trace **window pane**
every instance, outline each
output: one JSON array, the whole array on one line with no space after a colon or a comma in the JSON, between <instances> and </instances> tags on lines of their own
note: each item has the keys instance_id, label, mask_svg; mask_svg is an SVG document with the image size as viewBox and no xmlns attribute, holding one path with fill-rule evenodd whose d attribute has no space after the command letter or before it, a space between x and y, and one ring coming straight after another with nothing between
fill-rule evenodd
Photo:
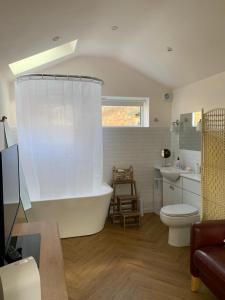
<instances>
[{"instance_id":1,"label":"window pane","mask_svg":"<svg viewBox=\"0 0 225 300\"><path fill-rule=\"evenodd\" d=\"M201 111L197 112L193 112L192 115L192 125L193 127L197 127L198 124L201 119L202 115L201 117Z\"/></svg>"},{"instance_id":2,"label":"window pane","mask_svg":"<svg viewBox=\"0 0 225 300\"><path fill-rule=\"evenodd\" d=\"M141 126L141 107L139 106L102 106L102 125L105 126Z\"/></svg>"}]
</instances>

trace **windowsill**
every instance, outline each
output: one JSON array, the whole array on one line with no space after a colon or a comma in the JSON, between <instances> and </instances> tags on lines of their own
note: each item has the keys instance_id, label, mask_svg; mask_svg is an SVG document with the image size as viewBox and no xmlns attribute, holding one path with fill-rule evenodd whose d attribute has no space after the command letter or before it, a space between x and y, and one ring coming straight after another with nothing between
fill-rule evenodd
<instances>
[{"instance_id":1,"label":"windowsill","mask_svg":"<svg viewBox=\"0 0 225 300\"><path fill-rule=\"evenodd\" d=\"M102 128L118 128L116 129L120 128L118 129L125 128L136 128L134 129L141 128L150 128L150 126L102 126Z\"/></svg>"}]
</instances>

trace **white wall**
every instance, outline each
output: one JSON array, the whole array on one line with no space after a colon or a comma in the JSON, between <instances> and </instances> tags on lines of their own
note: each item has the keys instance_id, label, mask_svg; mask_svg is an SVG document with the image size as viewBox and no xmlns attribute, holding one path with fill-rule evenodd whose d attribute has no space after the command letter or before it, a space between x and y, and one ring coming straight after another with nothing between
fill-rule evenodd
<instances>
[{"instance_id":1,"label":"white wall","mask_svg":"<svg viewBox=\"0 0 225 300\"><path fill-rule=\"evenodd\" d=\"M187 113L195 111L200 111L203 107L204 111L207 111L216 108L221 107L225 107L225 72L223 72L210 77L187 86L179 88L174 91L174 96L172 106L171 120L174 121L179 118L180 114ZM200 161L200 152L196 151L178 151L178 142L177 137L172 134L172 139L173 151L175 152L175 156L180 155L185 164L194 167L195 163Z\"/></svg>"},{"instance_id":2,"label":"white wall","mask_svg":"<svg viewBox=\"0 0 225 300\"><path fill-rule=\"evenodd\" d=\"M215 108L220 107L225 107L225 72L223 72L210 77L187 86L179 88L174 91L174 99L172 105L172 113L171 115L173 120L177 119L181 113L187 113L195 111L200 111L203 107L205 111Z\"/></svg>"},{"instance_id":3,"label":"white wall","mask_svg":"<svg viewBox=\"0 0 225 300\"><path fill-rule=\"evenodd\" d=\"M16 122L16 110L14 96L14 82L12 82L10 83L0 72L0 119L3 115L7 116L7 122L13 126L15 126ZM13 93L13 97L12 95Z\"/></svg>"},{"instance_id":4,"label":"white wall","mask_svg":"<svg viewBox=\"0 0 225 300\"><path fill-rule=\"evenodd\" d=\"M105 96L121 96L144 97L150 97L150 118L151 126L164 127L169 126L171 110L171 103L167 103L162 100L163 91L167 91L166 87L165 87L145 76L139 72L116 60L110 58L90 57L76 57L74 59L60 63L54 67L43 70L44 73L61 74L86 75L97 77L104 80L104 83L102 93ZM159 122L154 122L154 118L158 118Z\"/></svg>"},{"instance_id":5,"label":"white wall","mask_svg":"<svg viewBox=\"0 0 225 300\"><path fill-rule=\"evenodd\" d=\"M0 120L4 114L6 116L10 119L10 102L9 91L9 87L8 83L2 75L0 73ZM0 150L2 150L5 146L5 141L4 134L3 123L0 123Z\"/></svg>"},{"instance_id":6,"label":"white wall","mask_svg":"<svg viewBox=\"0 0 225 300\"><path fill-rule=\"evenodd\" d=\"M0 118L4 115L8 115L9 111L9 88L8 83L0 73Z\"/></svg>"}]
</instances>

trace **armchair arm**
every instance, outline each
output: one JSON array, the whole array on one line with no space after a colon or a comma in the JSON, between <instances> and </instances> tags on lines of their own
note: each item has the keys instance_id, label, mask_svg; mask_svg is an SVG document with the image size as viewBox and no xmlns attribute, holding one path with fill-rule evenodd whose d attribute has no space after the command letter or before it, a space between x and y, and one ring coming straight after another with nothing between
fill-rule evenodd
<instances>
[{"instance_id":1,"label":"armchair arm","mask_svg":"<svg viewBox=\"0 0 225 300\"><path fill-rule=\"evenodd\" d=\"M193 261L193 255L196 250L202 248L202 247L223 245L225 242L225 220L214 220L210 221L198 222L193 225L191 231L191 274L197 277L198 275L198 271L195 267Z\"/></svg>"},{"instance_id":2,"label":"armchair arm","mask_svg":"<svg viewBox=\"0 0 225 300\"><path fill-rule=\"evenodd\" d=\"M225 236L225 220L212 220L214 221L209 221L199 222L195 223L192 227L191 234L191 248L194 250L198 249L202 247L216 245L222 245L224 244Z\"/></svg>"}]
</instances>

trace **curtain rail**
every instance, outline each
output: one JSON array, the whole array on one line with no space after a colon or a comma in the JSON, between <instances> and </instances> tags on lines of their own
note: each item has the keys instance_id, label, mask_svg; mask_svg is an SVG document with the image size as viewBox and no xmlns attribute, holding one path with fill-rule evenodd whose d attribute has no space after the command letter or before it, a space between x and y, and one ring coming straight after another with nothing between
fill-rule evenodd
<instances>
[{"instance_id":1,"label":"curtain rail","mask_svg":"<svg viewBox=\"0 0 225 300\"><path fill-rule=\"evenodd\" d=\"M53 79L58 80L56 79L73 80L78 80L83 81L81 80L87 81L100 82L98 83L104 84L104 81L96 77L87 76L77 75L71 75L53 74L29 74L27 75L23 75L17 78L17 80L32 79L38 79L36 80L45 79Z\"/></svg>"}]
</instances>

